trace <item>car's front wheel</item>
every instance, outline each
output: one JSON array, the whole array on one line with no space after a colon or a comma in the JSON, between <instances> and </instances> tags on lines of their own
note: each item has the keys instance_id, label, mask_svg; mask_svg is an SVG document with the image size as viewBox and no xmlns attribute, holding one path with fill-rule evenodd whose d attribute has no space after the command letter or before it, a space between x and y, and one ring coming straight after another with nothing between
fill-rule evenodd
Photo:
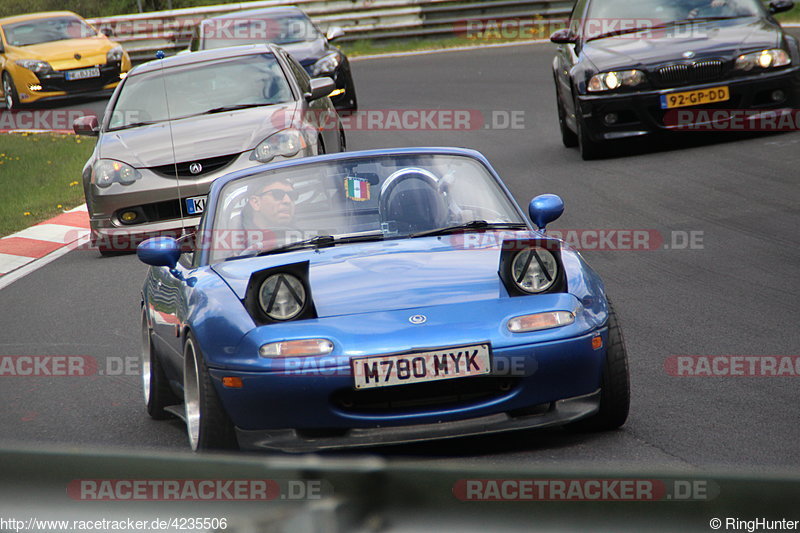
<instances>
[{"instance_id":1,"label":"car's front wheel","mask_svg":"<svg viewBox=\"0 0 800 533\"><path fill-rule=\"evenodd\" d=\"M187 336L184 346L184 389L185 421L191 449L195 451L212 450L237 449L238 445L233 424L222 406L201 352L194 337L190 331Z\"/></svg>"},{"instance_id":2,"label":"car's front wheel","mask_svg":"<svg viewBox=\"0 0 800 533\"><path fill-rule=\"evenodd\" d=\"M13 80L8 72L4 72L2 76L2 82L5 106L9 110L17 110L20 106L20 102Z\"/></svg>"},{"instance_id":3,"label":"car's front wheel","mask_svg":"<svg viewBox=\"0 0 800 533\"><path fill-rule=\"evenodd\" d=\"M575 104L575 114L577 129L577 138L579 151L583 160L591 160L599 158L602 154L602 144L591 139L588 131L588 127L580 111L579 103L576 97Z\"/></svg>"},{"instance_id":4,"label":"car's front wheel","mask_svg":"<svg viewBox=\"0 0 800 533\"><path fill-rule=\"evenodd\" d=\"M142 382L145 401L148 413L153 418L159 420L170 418L171 414L164 410L166 406L180 404L180 400L173 392L170 387L169 382L154 347L152 339L152 333L149 327L145 308L142 312L141 353Z\"/></svg>"},{"instance_id":5,"label":"car's front wheel","mask_svg":"<svg viewBox=\"0 0 800 533\"><path fill-rule=\"evenodd\" d=\"M568 427L580 431L600 431L616 429L625 423L629 413L630 395L629 372L627 352L620 324L611 302L609 300L608 337L608 344L601 385L601 397L599 410L596 414L572 424Z\"/></svg>"}]
</instances>

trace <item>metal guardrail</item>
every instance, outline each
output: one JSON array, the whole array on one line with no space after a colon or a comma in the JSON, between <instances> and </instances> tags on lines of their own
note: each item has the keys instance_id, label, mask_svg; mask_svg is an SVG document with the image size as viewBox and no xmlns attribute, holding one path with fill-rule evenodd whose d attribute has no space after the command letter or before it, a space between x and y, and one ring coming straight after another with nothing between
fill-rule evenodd
<instances>
[{"instance_id":1,"label":"metal guardrail","mask_svg":"<svg viewBox=\"0 0 800 533\"><path fill-rule=\"evenodd\" d=\"M571 9L573 0L339 0L326 1L316 0L297 0L290 2L279 0L261 0L257 1L89 19L96 28L113 30L113 39L122 44L136 63L152 58L158 49L168 54L177 52L188 47L194 28L204 19L247 9L294 5L304 10L323 31L332 26L340 26L346 31L340 42L402 38L454 35L466 26L468 20L472 24L508 18L521 18L564 19Z\"/></svg>"}]
</instances>

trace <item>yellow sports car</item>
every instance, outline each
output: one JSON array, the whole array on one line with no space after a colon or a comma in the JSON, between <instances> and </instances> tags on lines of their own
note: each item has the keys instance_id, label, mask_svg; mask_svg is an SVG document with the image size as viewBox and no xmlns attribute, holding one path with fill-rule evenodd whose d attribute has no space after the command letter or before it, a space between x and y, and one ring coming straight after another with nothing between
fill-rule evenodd
<instances>
[{"instance_id":1,"label":"yellow sports car","mask_svg":"<svg viewBox=\"0 0 800 533\"><path fill-rule=\"evenodd\" d=\"M46 98L71 95L115 88L131 67L130 58L120 45L96 30L77 14L67 11L20 15L0 19L0 73L3 98L7 108L11 109Z\"/></svg>"}]
</instances>

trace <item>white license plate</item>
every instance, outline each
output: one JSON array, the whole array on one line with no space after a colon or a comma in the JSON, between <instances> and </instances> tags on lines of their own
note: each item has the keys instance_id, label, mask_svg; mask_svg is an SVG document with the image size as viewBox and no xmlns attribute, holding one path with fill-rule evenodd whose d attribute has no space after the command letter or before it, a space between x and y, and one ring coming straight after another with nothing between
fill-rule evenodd
<instances>
[{"instance_id":1,"label":"white license plate","mask_svg":"<svg viewBox=\"0 0 800 533\"><path fill-rule=\"evenodd\" d=\"M69 81L100 77L100 70L97 66L92 68L82 69L80 70L66 71L65 76L66 80Z\"/></svg>"},{"instance_id":2,"label":"white license plate","mask_svg":"<svg viewBox=\"0 0 800 533\"><path fill-rule=\"evenodd\" d=\"M491 350L488 344L475 345L396 355L362 357L351 360L351 368L353 372L356 389L374 388L426 382L489 374L491 370Z\"/></svg>"},{"instance_id":3,"label":"white license plate","mask_svg":"<svg viewBox=\"0 0 800 533\"><path fill-rule=\"evenodd\" d=\"M205 196L196 196L185 199L187 212L190 215L198 215L203 213L205 208L207 197Z\"/></svg>"}]
</instances>

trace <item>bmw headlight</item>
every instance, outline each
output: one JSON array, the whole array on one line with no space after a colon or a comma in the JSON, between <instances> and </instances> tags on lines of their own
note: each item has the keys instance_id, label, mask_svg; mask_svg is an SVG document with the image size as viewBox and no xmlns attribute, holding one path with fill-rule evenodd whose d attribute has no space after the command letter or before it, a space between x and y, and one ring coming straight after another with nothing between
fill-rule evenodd
<instances>
[{"instance_id":1,"label":"bmw headlight","mask_svg":"<svg viewBox=\"0 0 800 533\"><path fill-rule=\"evenodd\" d=\"M341 54L337 52L330 53L317 61L312 67L311 76L316 77L325 73L330 73L334 72L341 62L342 58Z\"/></svg>"},{"instance_id":2,"label":"bmw headlight","mask_svg":"<svg viewBox=\"0 0 800 533\"><path fill-rule=\"evenodd\" d=\"M298 130L294 128L290 128L278 132L260 142L255 148L251 156L251 160L256 160L262 163L266 163L271 161L276 157L290 158L307 149L308 145L302 133Z\"/></svg>"},{"instance_id":3,"label":"bmw headlight","mask_svg":"<svg viewBox=\"0 0 800 533\"><path fill-rule=\"evenodd\" d=\"M124 185L131 185L137 180L141 178L141 174L138 170L127 164L119 161L106 159L100 159L94 163L92 180L94 184L101 188L106 188L115 182Z\"/></svg>"},{"instance_id":4,"label":"bmw headlight","mask_svg":"<svg viewBox=\"0 0 800 533\"><path fill-rule=\"evenodd\" d=\"M597 74L590 79L587 87L589 92L600 92L618 89L622 87L635 87L644 83L646 79L644 72L637 70L627 70L623 71L614 71Z\"/></svg>"},{"instance_id":5,"label":"bmw headlight","mask_svg":"<svg viewBox=\"0 0 800 533\"><path fill-rule=\"evenodd\" d=\"M517 253L512 262L511 269L511 274L516 285L521 290L530 294L536 294L541 293L551 288L558 278L558 262L553 254L545 248L539 247L531 247Z\"/></svg>"},{"instance_id":6,"label":"bmw headlight","mask_svg":"<svg viewBox=\"0 0 800 533\"><path fill-rule=\"evenodd\" d=\"M277 321L286 321L298 317L306 306L307 296L304 284L296 277L287 273L277 273L266 278L261 285L258 294L258 300L262 310L271 319Z\"/></svg>"},{"instance_id":7,"label":"bmw headlight","mask_svg":"<svg viewBox=\"0 0 800 533\"><path fill-rule=\"evenodd\" d=\"M44 74L50 72L52 69L51 65L45 61L28 59L15 60L15 63L19 66L24 68L30 70L36 74Z\"/></svg>"},{"instance_id":8,"label":"bmw headlight","mask_svg":"<svg viewBox=\"0 0 800 533\"><path fill-rule=\"evenodd\" d=\"M791 64L791 57L784 49L772 49L740 55L736 60L735 65L736 70L750 71L754 69L765 69L783 67Z\"/></svg>"},{"instance_id":9,"label":"bmw headlight","mask_svg":"<svg viewBox=\"0 0 800 533\"><path fill-rule=\"evenodd\" d=\"M116 46L107 52L107 63L117 62L121 61L124 53L122 46Z\"/></svg>"}]
</instances>

